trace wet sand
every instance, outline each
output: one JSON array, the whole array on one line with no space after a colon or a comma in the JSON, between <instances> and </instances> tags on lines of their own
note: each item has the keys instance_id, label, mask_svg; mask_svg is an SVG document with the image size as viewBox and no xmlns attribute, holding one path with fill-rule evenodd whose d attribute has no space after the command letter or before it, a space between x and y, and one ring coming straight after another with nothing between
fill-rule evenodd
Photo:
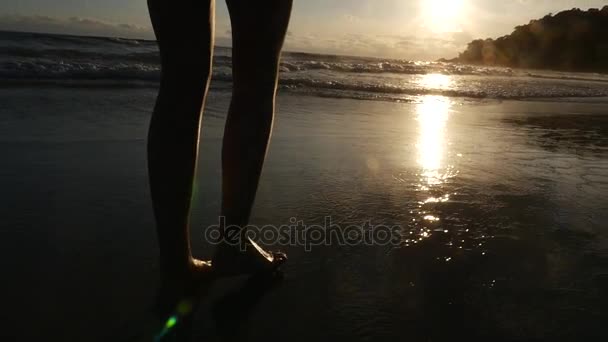
<instances>
[{"instance_id":1,"label":"wet sand","mask_svg":"<svg viewBox=\"0 0 608 342\"><path fill-rule=\"evenodd\" d=\"M282 248L290 255L283 281L267 291L248 286L246 295L238 294L245 280L219 282L202 301L194 323L193 340L278 340L301 341L338 339L356 341L377 340L444 341L457 339L507 341L595 339L608 338L604 325L608 300L608 204L604 194L608 192L608 105L599 103L465 101L433 96L421 97L417 103L395 103L282 96L271 146L252 220L256 225L288 223L292 216L313 225L328 215L342 226L366 222L401 226L404 238L400 246L317 246L307 253L302 246ZM5 114L0 121L0 150L5 162L0 170L2 253L6 275L2 285L7 300L4 334L12 340L62 340L113 341L148 340L154 321L151 312L157 284L157 250L145 166L145 131L154 98L154 90L76 89L30 89L0 90L0 103ZM204 121L200 174L194 201L192 236L195 253L202 258L212 256L211 246L203 240L205 227L216 223L219 210L220 140L228 96L224 93L212 93Z\"/></svg>"}]
</instances>

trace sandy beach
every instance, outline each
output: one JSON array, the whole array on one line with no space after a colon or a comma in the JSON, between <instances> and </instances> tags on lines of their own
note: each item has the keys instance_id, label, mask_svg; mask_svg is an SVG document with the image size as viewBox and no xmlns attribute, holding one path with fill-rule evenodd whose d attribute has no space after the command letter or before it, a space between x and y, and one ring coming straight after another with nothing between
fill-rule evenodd
<instances>
[{"instance_id":1,"label":"sandy beach","mask_svg":"<svg viewBox=\"0 0 608 342\"><path fill-rule=\"evenodd\" d=\"M462 338L477 340L563 340L607 338L602 328L608 296L608 237L605 223L608 218L608 134L607 99L532 101L473 100L426 94L409 103L324 98L281 93L273 137L251 223L281 225L294 218L316 225L327 216L342 225L365 223L402 226L403 242L395 246L315 246L308 252L301 246L283 247L291 258L284 268L284 280L265 292L243 286L245 280L238 279L215 286L203 300L194 325L193 340L233 340L237 338L300 341L323 340L443 340ZM0 173L2 232L5 304L5 333L23 340L140 341L154 335L152 308L157 285L157 248L145 165L145 136L156 92L155 88L20 87L0 89L0 148L4 161ZM230 93L212 91L204 117L199 175L193 207L192 234L195 255L209 259L213 249L204 239L204 230L217 222L220 194L220 139ZM239 315L217 310L218 303L228 304ZM239 300L245 290L248 300Z\"/></svg>"}]
</instances>

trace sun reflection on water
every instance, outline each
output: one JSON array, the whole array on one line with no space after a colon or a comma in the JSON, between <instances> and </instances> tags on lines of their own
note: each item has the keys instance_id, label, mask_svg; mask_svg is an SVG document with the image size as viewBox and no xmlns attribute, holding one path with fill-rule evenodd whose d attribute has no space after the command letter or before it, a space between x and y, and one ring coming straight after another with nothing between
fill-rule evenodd
<instances>
[{"instance_id":1,"label":"sun reflection on water","mask_svg":"<svg viewBox=\"0 0 608 342\"><path fill-rule=\"evenodd\" d=\"M426 74L421 76L416 82L425 89L449 89L452 85L452 79L450 76L441 74Z\"/></svg>"},{"instance_id":2,"label":"sun reflection on water","mask_svg":"<svg viewBox=\"0 0 608 342\"><path fill-rule=\"evenodd\" d=\"M432 95L420 96L415 106L415 126L417 134L415 142L415 151L411 151L414 158L415 177L409 184L415 192L417 202L410 208L407 226L402 240L405 247L419 246L428 249L429 254L438 252L437 259L446 262L456 262L458 255L481 249L481 256L485 255L484 247L487 236L475 231L466 212L472 205L464 193L457 192L458 184L453 178L459 175L458 165L463 165L463 153L457 153L460 146L453 145L450 141L453 136L456 142L461 136L457 130L458 126L451 125L452 116L456 113L453 101L448 97ZM426 75L421 81L436 87L449 86L450 76Z\"/></svg>"},{"instance_id":3,"label":"sun reflection on water","mask_svg":"<svg viewBox=\"0 0 608 342\"><path fill-rule=\"evenodd\" d=\"M417 213L419 217L413 220L415 238L406 240L406 244L410 245L431 237L435 232L447 233L442 226L440 215L434 213L436 205L450 200L450 194L445 192L442 186L448 178L454 176L453 167L446 164L447 144L446 131L452 104L449 98L441 96L424 96L416 107L416 120L418 124L418 137L416 142L417 162L419 169L419 180L416 185L421 194L429 197L419 202ZM449 82L449 77L445 80L442 75L426 75L426 81L429 85L433 83L437 88Z\"/></svg>"},{"instance_id":4,"label":"sun reflection on water","mask_svg":"<svg viewBox=\"0 0 608 342\"><path fill-rule=\"evenodd\" d=\"M446 125L451 105L450 100L445 97L439 96L425 96L417 107L417 120L419 124L419 137L417 142L418 162L422 170L421 175L423 179L424 187L441 184L446 175L441 172L443 159L444 159L446 141L445 136Z\"/></svg>"}]
</instances>

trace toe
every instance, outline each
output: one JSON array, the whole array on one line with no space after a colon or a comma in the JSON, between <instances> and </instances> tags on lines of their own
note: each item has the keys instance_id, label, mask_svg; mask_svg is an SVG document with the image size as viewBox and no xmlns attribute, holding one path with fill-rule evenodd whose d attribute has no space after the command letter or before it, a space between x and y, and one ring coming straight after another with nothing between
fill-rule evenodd
<instances>
[{"instance_id":1,"label":"toe","mask_svg":"<svg viewBox=\"0 0 608 342\"><path fill-rule=\"evenodd\" d=\"M278 267L279 266L288 260L286 259L288 259L286 254L282 252L272 252L273 258L273 264Z\"/></svg>"}]
</instances>

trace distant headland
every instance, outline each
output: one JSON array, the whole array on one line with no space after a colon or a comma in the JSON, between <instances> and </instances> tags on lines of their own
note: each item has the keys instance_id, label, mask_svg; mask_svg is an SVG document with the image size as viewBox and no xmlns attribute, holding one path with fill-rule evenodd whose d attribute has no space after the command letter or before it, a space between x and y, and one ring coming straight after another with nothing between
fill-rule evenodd
<instances>
[{"instance_id":1,"label":"distant headland","mask_svg":"<svg viewBox=\"0 0 608 342\"><path fill-rule=\"evenodd\" d=\"M608 72L608 5L600 9L591 9L584 11L577 8L560 12L554 15L550 14L538 20L533 20L527 25L517 26L511 34L495 39L478 39L469 43L467 49L454 59L443 59L439 61L470 64L524 68L548 69L568 71L599 72Z\"/></svg>"}]
</instances>

